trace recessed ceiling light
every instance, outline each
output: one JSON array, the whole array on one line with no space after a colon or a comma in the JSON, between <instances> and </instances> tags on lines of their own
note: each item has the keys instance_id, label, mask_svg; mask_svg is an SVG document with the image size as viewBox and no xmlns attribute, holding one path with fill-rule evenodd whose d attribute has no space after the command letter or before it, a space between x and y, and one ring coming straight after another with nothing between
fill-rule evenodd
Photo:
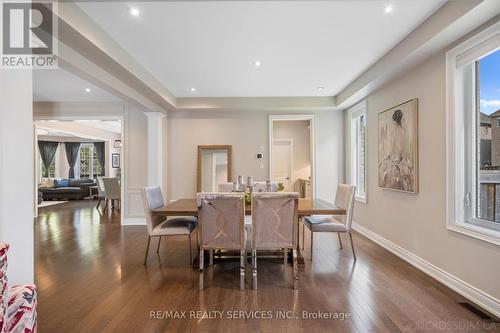
<instances>
[{"instance_id":1,"label":"recessed ceiling light","mask_svg":"<svg viewBox=\"0 0 500 333\"><path fill-rule=\"evenodd\" d=\"M131 15L136 17L140 15L140 12L138 8L132 7L130 9L129 7L129 12Z\"/></svg>"},{"instance_id":2,"label":"recessed ceiling light","mask_svg":"<svg viewBox=\"0 0 500 333\"><path fill-rule=\"evenodd\" d=\"M319 91L323 91L325 88L322 86L318 86L316 89Z\"/></svg>"},{"instance_id":3,"label":"recessed ceiling light","mask_svg":"<svg viewBox=\"0 0 500 333\"><path fill-rule=\"evenodd\" d=\"M256 67L260 67L261 65L261 64L260 60L256 60L255 62L254 60L254 66Z\"/></svg>"},{"instance_id":4,"label":"recessed ceiling light","mask_svg":"<svg viewBox=\"0 0 500 333\"><path fill-rule=\"evenodd\" d=\"M384 12L387 13L391 13L393 10L393 6L391 5L387 5L386 7L385 5Z\"/></svg>"},{"instance_id":5,"label":"recessed ceiling light","mask_svg":"<svg viewBox=\"0 0 500 333\"><path fill-rule=\"evenodd\" d=\"M85 88L85 90L87 93L92 91L91 90L90 88L89 88Z\"/></svg>"},{"instance_id":6,"label":"recessed ceiling light","mask_svg":"<svg viewBox=\"0 0 500 333\"><path fill-rule=\"evenodd\" d=\"M196 88L193 87L189 90L191 90L191 92L196 92Z\"/></svg>"}]
</instances>

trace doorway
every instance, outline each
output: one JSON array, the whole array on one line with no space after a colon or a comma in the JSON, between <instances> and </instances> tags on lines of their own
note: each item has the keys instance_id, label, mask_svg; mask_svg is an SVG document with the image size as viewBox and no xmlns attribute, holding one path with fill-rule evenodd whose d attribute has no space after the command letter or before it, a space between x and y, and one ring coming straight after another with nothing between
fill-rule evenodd
<instances>
[{"instance_id":1,"label":"doorway","mask_svg":"<svg viewBox=\"0 0 500 333\"><path fill-rule=\"evenodd\" d=\"M271 115L269 119L269 171L270 179L283 184L285 191L298 192L302 198L315 198L315 153L314 130L314 115Z\"/></svg>"}]
</instances>

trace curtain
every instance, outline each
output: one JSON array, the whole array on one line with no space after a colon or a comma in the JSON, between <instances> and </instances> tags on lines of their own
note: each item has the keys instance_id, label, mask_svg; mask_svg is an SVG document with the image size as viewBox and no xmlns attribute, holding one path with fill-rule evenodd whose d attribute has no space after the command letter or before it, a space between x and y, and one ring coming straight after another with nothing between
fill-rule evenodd
<instances>
[{"instance_id":1,"label":"curtain","mask_svg":"<svg viewBox=\"0 0 500 333\"><path fill-rule=\"evenodd\" d=\"M105 174L105 143L103 142L95 142L94 145L96 152L97 161L101 167L101 171L99 175L100 176L104 176Z\"/></svg>"},{"instance_id":2,"label":"curtain","mask_svg":"<svg viewBox=\"0 0 500 333\"><path fill-rule=\"evenodd\" d=\"M67 159L69 166L69 173L68 178L73 180L74 176L74 168L77 161L79 151L80 147L81 144L76 142L66 142L65 144L65 148Z\"/></svg>"},{"instance_id":3,"label":"curtain","mask_svg":"<svg viewBox=\"0 0 500 333\"><path fill-rule=\"evenodd\" d=\"M45 172L43 176L44 177L49 177L49 168L53 161L58 147L59 146L59 142L42 141L38 141L38 143L39 151L41 156L42 162L45 168Z\"/></svg>"}]
</instances>

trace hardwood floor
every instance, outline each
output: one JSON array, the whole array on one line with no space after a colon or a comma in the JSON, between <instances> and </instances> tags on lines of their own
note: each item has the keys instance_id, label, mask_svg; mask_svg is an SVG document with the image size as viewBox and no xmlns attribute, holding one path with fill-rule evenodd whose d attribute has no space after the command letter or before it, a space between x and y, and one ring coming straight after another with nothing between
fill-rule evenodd
<instances>
[{"instance_id":1,"label":"hardwood floor","mask_svg":"<svg viewBox=\"0 0 500 333\"><path fill-rule=\"evenodd\" d=\"M36 282L39 291L38 306L39 332L183 332L187 331L210 332L435 332L500 332L500 325L482 321L458 304L465 299L362 236L355 234L354 240L358 258L355 264L346 238L344 242L344 250L339 250L336 234L315 234L314 262L307 261L300 270L299 281L300 290L294 291L291 284L292 270L291 265L284 266L281 260L259 260L258 265L259 291L239 291L239 264L235 261L224 262L207 271L205 279L206 291L198 292L198 272L187 265L189 254L185 237L171 237L162 241L159 256L155 256L156 242L152 242L148 265L143 266L146 238L146 226L119 226L119 214L101 215L95 208L95 201L78 201L42 208L35 224L35 260ZM308 319L303 317L303 311L310 315L342 313L351 317L344 320L330 318ZM211 318L189 318L194 311L205 311ZM187 318L164 318L169 311L181 317L184 310ZM247 288L251 288L250 272L247 267ZM306 234L306 249L304 256L309 258L308 243L309 238ZM286 318L277 318L280 313Z\"/></svg>"}]
</instances>

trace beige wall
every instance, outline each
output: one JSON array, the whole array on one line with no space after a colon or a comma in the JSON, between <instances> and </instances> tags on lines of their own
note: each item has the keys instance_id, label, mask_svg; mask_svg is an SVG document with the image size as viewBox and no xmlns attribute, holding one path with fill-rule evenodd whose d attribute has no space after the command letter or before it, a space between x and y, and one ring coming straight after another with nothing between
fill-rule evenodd
<instances>
[{"instance_id":1,"label":"beige wall","mask_svg":"<svg viewBox=\"0 0 500 333\"><path fill-rule=\"evenodd\" d=\"M273 121L273 139L293 139L292 183L292 187L298 179L308 179L311 175L310 150L310 138L309 121Z\"/></svg>"},{"instance_id":2,"label":"beige wall","mask_svg":"<svg viewBox=\"0 0 500 333\"><path fill-rule=\"evenodd\" d=\"M446 173L445 160L446 151L445 138L446 129L445 124L445 52L441 51L416 67L372 93L367 99L368 119L368 175L367 204L357 203L354 218L355 222L446 272L482 291L500 300L500 268L498 264L500 257L500 247L456 232L447 230L445 218L445 177ZM377 114L383 110L415 97L419 99L419 163L420 189L418 194L414 195L385 190L378 187L377 180L377 145L378 139ZM346 170L351 170L347 164Z\"/></svg>"},{"instance_id":3,"label":"beige wall","mask_svg":"<svg viewBox=\"0 0 500 333\"><path fill-rule=\"evenodd\" d=\"M170 112L168 116L168 200L192 197L196 194L196 170L197 146L204 144L231 144L233 149L233 175L253 176L255 181L268 179L268 139L269 113L261 111L186 111ZM317 196L332 201L334 197L335 190L338 182L343 179L343 134L342 113L338 111L325 111L309 112L306 111L286 114L314 114L316 127L316 169L318 181L317 186ZM255 156L260 146L264 146L264 159L259 161ZM264 168L258 168L262 160Z\"/></svg>"}]
</instances>

